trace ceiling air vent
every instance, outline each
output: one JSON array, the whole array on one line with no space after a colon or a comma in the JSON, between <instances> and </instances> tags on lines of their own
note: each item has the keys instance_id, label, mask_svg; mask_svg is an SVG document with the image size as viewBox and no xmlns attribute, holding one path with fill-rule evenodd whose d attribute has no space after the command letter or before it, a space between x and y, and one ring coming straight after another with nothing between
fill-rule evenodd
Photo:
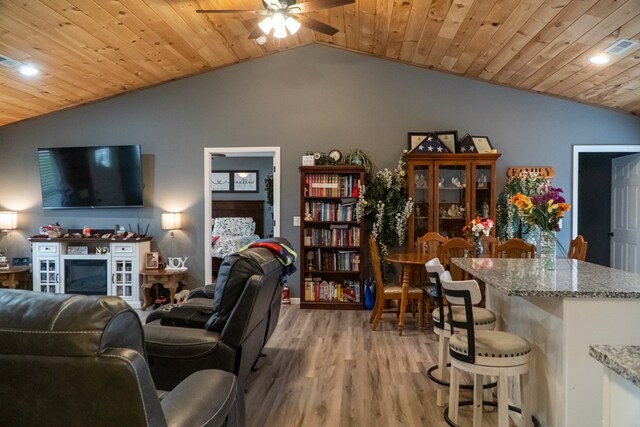
<instances>
[{"instance_id":1,"label":"ceiling air vent","mask_svg":"<svg viewBox=\"0 0 640 427\"><path fill-rule=\"evenodd\" d=\"M8 68L14 68L20 65L21 65L21 63L17 61L5 56L0 54L0 65L1 65Z\"/></svg>"},{"instance_id":2,"label":"ceiling air vent","mask_svg":"<svg viewBox=\"0 0 640 427\"><path fill-rule=\"evenodd\" d=\"M632 40L624 39L620 39L606 49L605 48L605 52L616 55L620 55L630 49L638 43Z\"/></svg>"}]
</instances>

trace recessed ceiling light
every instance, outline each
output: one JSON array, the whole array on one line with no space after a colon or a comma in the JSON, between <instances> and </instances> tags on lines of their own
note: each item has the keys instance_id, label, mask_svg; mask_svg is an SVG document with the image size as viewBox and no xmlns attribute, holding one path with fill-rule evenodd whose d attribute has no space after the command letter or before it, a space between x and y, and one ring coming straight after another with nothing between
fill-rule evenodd
<instances>
[{"instance_id":1,"label":"recessed ceiling light","mask_svg":"<svg viewBox=\"0 0 640 427\"><path fill-rule=\"evenodd\" d=\"M267 42L267 38L264 34L256 39L256 41L259 45L263 45Z\"/></svg>"},{"instance_id":2,"label":"recessed ceiling light","mask_svg":"<svg viewBox=\"0 0 640 427\"><path fill-rule=\"evenodd\" d=\"M595 55L588 58L590 62L601 65L606 64L610 62L610 58L606 55Z\"/></svg>"},{"instance_id":3,"label":"recessed ceiling light","mask_svg":"<svg viewBox=\"0 0 640 427\"><path fill-rule=\"evenodd\" d=\"M33 76L39 73L39 70L33 67L26 65L22 64L18 69L20 73L26 76Z\"/></svg>"}]
</instances>

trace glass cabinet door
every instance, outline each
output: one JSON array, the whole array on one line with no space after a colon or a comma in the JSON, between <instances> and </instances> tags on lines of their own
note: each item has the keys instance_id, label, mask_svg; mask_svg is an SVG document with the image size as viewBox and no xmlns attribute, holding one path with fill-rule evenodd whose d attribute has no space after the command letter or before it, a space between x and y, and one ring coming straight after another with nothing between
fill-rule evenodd
<instances>
[{"instance_id":1,"label":"glass cabinet door","mask_svg":"<svg viewBox=\"0 0 640 427\"><path fill-rule=\"evenodd\" d=\"M480 216L483 220L491 217L491 210L492 202L491 198L492 192L492 187L493 183L491 182L492 172L492 167L489 165L475 165L475 186L474 209L473 216Z\"/></svg>"},{"instance_id":2,"label":"glass cabinet door","mask_svg":"<svg viewBox=\"0 0 640 427\"><path fill-rule=\"evenodd\" d=\"M113 284L116 295L124 299L131 299L133 295L134 278L133 273L133 260L124 258L118 259L114 258L114 273Z\"/></svg>"},{"instance_id":3,"label":"glass cabinet door","mask_svg":"<svg viewBox=\"0 0 640 427\"><path fill-rule=\"evenodd\" d=\"M423 165L416 165L414 169L413 184L414 191L413 194L414 201L413 224L413 234L416 239L430 231L430 222L431 210L429 190L430 169L429 166Z\"/></svg>"},{"instance_id":4,"label":"glass cabinet door","mask_svg":"<svg viewBox=\"0 0 640 427\"><path fill-rule=\"evenodd\" d=\"M451 237L462 236L462 228L466 225L468 216L467 189L467 169L466 165L441 165L438 166L437 179L438 193L437 191L438 214L438 230L441 235L451 238Z\"/></svg>"}]
</instances>

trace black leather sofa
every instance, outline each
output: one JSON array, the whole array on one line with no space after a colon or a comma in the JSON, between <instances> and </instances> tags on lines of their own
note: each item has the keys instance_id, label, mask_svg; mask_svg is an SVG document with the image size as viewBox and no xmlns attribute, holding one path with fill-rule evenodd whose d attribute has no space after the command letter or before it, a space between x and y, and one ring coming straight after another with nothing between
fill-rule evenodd
<instances>
[{"instance_id":1,"label":"black leather sofa","mask_svg":"<svg viewBox=\"0 0 640 427\"><path fill-rule=\"evenodd\" d=\"M0 425L16 427L25 426L148 426L152 427L231 426L244 426L244 394L235 375L219 370L204 370L188 377L170 392L158 392L151 377L145 357L142 326L136 313L118 297L52 294L18 290L0 290Z\"/></svg>"},{"instance_id":2,"label":"black leather sofa","mask_svg":"<svg viewBox=\"0 0 640 427\"><path fill-rule=\"evenodd\" d=\"M166 316L171 316L170 312L159 319L151 315L148 323L144 325L146 345L154 381L166 389L171 389L191 373L204 369L222 369L237 375L241 381L245 379L258 358L263 347L275 329L278 321L282 286L283 267L274 253L264 248L252 248L227 256L221 264L216 285L194 290L180 309L200 309L204 314L207 310L211 313L204 326L188 327L170 326Z\"/></svg>"}]
</instances>

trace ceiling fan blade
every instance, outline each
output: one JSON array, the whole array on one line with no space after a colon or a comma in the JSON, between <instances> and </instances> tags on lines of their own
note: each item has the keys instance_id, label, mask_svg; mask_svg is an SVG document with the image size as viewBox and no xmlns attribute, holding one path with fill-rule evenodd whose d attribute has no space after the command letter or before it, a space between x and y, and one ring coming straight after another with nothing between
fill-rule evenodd
<instances>
[{"instance_id":1,"label":"ceiling fan blade","mask_svg":"<svg viewBox=\"0 0 640 427\"><path fill-rule=\"evenodd\" d=\"M288 12L293 13L304 13L313 12L324 9L347 5L348 4L355 3L355 0L314 0L306 2L293 4L288 8Z\"/></svg>"},{"instance_id":2,"label":"ceiling fan blade","mask_svg":"<svg viewBox=\"0 0 640 427\"><path fill-rule=\"evenodd\" d=\"M339 31L337 28L333 27L315 19L306 16L300 15L296 15L295 19L297 19L302 26L327 35L332 36Z\"/></svg>"},{"instance_id":3,"label":"ceiling fan blade","mask_svg":"<svg viewBox=\"0 0 640 427\"><path fill-rule=\"evenodd\" d=\"M195 13L201 13L205 14L212 13L264 13L264 10L246 10L220 9L216 10L206 9L199 9L195 11L197 12Z\"/></svg>"}]
</instances>

